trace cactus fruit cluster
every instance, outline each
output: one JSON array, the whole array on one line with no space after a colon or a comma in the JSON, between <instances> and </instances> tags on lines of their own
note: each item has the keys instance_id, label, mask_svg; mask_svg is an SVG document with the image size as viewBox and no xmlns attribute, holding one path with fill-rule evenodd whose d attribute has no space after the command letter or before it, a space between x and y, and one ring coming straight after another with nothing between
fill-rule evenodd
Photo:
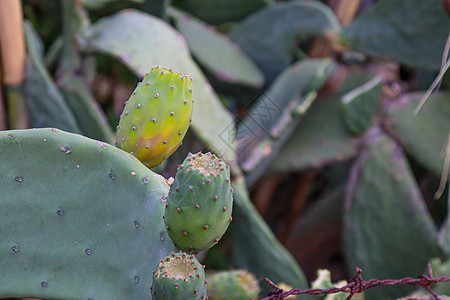
<instances>
[{"instance_id":1,"label":"cactus fruit cluster","mask_svg":"<svg viewBox=\"0 0 450 300\"><path fill-rule=\"evenodd\" d=\"M154 276L151 288L151 293L154 300L166 299L175 300L179 300L190 299L194 300L201 299L208 299L206 292L207 288L206 286L207 282L205 277L204 266L201 265L193 255L188 255L185 253L181 252L179 253L173 253L160 261L159 265L157 270L153 272Z\"/></svg>"},{"instance_id":2,"label":"cactus fruit cluster","mask_svg":"<svg viewBox=\"0 0 450 300\"><path fill-rule=\"evenodd\" d=\"M179 147L189 127L192 114L193 103L192 94L192 79L186 75L164 67L153 67L138 85L126 103L117 128L117 140L116 145L123 150L131 153L150 169L159 164Z\"/></svg>"},{"instance_id":3,"label":"cactus fruit cluster","mask_svg":"<svg viewBox=\"0 0 450 300\"><path fill-rule=\"evenodd\" d=\"M105 143L56 129L13 130L0 132L0 188L3 192L0 205L0 269L5 272L0 279L0 297L14 297L33 296L42 298L81 299L207 299L204 270L192 253L210 248L221 238L231 221L232 195L229 166L221 159L213 154L190 154L179 168L169 194L169 182L149 169L163 160L179 146L189 126L192 110L191 78L163 67L155 67L145 77L143 82L136 89L126 105L119 124L117 148ZM175 253L174 245L191 253Z\"/></svg>"},{"instance_id":4,"label":"cactus fruit cluster","mask_svg":"<svg viewBox=\"0 0 450 300\"><path fill-rule=\"evenodd\" d=\"M194 154L190 153L183 163L179 167L173 183L170 189L166 203L164 219L169 236L177 248L186 252L193 253L209 249L218 242L225 232L232 220L231 214L233 201L229 167L224 161L213 154L209 153L204 154L200 153Z\"/></svg>"},{"instance_id":5,"label":"cactus fruit cluster","mask_svg":"<svg viewBox=\"0 0 450 300\"><path fill-rule=\"evenodd\" d=\"M209 282L208 289L209 299L214 300L225 300L229 299L240 300L252 299L257 297L260 290L259 284L256 278L245 270L237 270L233 271L225 271L216 273L210 277L208 277Z\"/></svg>"}]
</instances>

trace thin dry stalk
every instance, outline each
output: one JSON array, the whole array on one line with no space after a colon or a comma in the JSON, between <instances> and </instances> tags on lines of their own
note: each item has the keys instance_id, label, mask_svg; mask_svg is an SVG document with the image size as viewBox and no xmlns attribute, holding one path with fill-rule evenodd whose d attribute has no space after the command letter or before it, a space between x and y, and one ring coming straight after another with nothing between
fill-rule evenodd
<instances>
[{"instance_id":1,"label":"thin dry stalk","mask_svg":"<svg viewBox=\"0 0 450 300\"><path fill-rule=\"evenodd\" d=\"M360 0L356 0L350 1L346 0L342 0L337 3L335 11L337 19L339 20L343 27L344 26L348 26L353 20L356 14L360 4Z\"/></svg>"},{"instance_id":2,"label":"thin dry stalk","mask_svg":"<svg viewBox=\"0 0 450 300\"><path fill-rule=\"evenodd\" d=\"M0 46L2 67L3 81L6 85L15 86L20 84L24 81L25 58L25 44L23 32L23 17L21 4L21 0L2 0L0 3Z\"/></svg>"},{"instance_id":3,"label":"thin dry stalk","mask_svg":"<svg viewBox=\"0 0 450 300\"><path fill-rule=\"evenodd\" d=\"M292 232L295 223L298 219L299 215L303 212L303 208L304 208L307 202L309 194L317 172L314 170L308 170L301 175L298 183L298 187L296 191L290 206L288 210L285 222L283 229L279 237L282 243L286 243Z\"/></svg>"},{"instance_id":4,"label":"thin dry stalk","mask_svg":"<svg viewBox=\"0 0 450 300\"><path fill-rule=\"evenodd\" d=\"M261 182L254 198L254 204L257 209L262 216L266 216L272 199L275 192L282 178L280 174L266 178L262 178Z\"/></svg>"},{"instance_id":5,"label":"thin dry stalk","mask_svg":"<svg viewBox=\"0 0 450 300\"><path fill-rule=\"evenodd\" d=\"M450 43L450 35L449 33L447 40L443 53L443 59L442 61L446 63L441 64L441 68L439 73L427 91L424 95L420 100L419 103L414 111L414 115L416 115L428 99L433 92L437 89L441 82L443 77L450 66L450 58L448 57L449 53Z\"/></svg>"},{"instance_id":6,"label":"thin dry stalk","mask_svg":"<svg viewBox=\"0 0 450 300\"><path fill-rule=\"evenodd\" d=\"M2 91L1 86L0 84L0 131L5 130L6 128L6 116L4 108L4 103Z\"/></svg>"},{"instance_id":7,"label":"thin dry stalk","mask_svg":"<svg viewBox=\"0 0 450 300\"><path fill-rule=\"evenodd\" d=\"M444 159L444 164L441 176L439 187L434 196L435 199L439 199L442 195L445 189L445 186L448 178L450 163L450 130L449 133L448 142L446 148L446 153Z\"/></svg>"},{"instance_id":8,"label":"thin dry stalk","mask_svg":"<svg viewBox=\"0 0 450 300\"><path fill-rule=\"evenodd\" d=\"M25 75L25 46L23 24L23 18L21 0L0 0L0 48L1 54L0 59L2 67L3 82L5 85L5 90L6 102L8 110L9 127L12 129L22 129L28 127L28 120L26 108L23 97L22 86Z\"/></svg>"}]
</instances>

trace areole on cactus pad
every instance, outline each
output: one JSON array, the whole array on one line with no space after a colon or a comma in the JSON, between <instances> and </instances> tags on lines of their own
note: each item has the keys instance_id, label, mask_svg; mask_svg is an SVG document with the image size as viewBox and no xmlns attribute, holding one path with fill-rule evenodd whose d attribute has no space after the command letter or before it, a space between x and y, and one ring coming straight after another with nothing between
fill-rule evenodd
<instances>
[{"instance_id":1,"label":"areole on cactus pad","mask_svg":"<svg viewBox=\"0 0 450 300\"><path fill-rule=\"evenodd\" d=\"M192 79L188 76L179 72L177 73L168 68L160 67L154 67L145 76L133 92L126 104L117 127L117 140L116 145L123 150L131 153L150 169L159 164L179 147L189 127L192 114L193 103L192 94Z\"/></svg>"}]
</instances>

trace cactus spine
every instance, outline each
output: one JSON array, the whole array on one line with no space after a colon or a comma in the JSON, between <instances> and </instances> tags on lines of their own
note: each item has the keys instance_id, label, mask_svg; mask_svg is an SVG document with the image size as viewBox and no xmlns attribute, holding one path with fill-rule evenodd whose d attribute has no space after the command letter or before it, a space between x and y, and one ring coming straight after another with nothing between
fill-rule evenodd
<instances>
[{"instance_id":1,"label":"cactus spine","mask_svg":"<svg viewBox=\"0 0 450 300\"><path fill-rule=\"evenodd\" d=\"M160 261L158 268L154 273L153 283L151 288L151 292L154 300L167 299L174 300L193 299L191 300L204 299L208 299L206 295L206 286L207 282L205 278L204 266L201 265L193 255L189 256L181 252L179 253L173 253Z\"/></svg>"},{"instance_id":2,"label":"cactus spine","mask_svg":"<svg viewBox=\"0 0 450 300\"><path fill-rule=\"evenodd\" d=\"M180 73L176 73L170 69L161 67L153 67L138 85L127 102L117 127L117 139L116 146L125 151L131 153L145 165L150 168L159 164L179 147L189 127L192 114L192 79L188 76Z\"/></svg>"},{"instance_id":3,"label":"cactus spine","mask_svg":"<svg viewBox=\"0 0 450 300\"><path fill-rule=\"evenodd\" d=\"M190 153L178 170L174 182L171 187L165 206L165 223L169 236L178 248L186 252L194 253L208 249L218 242L228 227L232 219L231 215L233 202L229 168L223 160L210 153L204 154L200 153L194 154Z\"/></svg>"}]
</instances>

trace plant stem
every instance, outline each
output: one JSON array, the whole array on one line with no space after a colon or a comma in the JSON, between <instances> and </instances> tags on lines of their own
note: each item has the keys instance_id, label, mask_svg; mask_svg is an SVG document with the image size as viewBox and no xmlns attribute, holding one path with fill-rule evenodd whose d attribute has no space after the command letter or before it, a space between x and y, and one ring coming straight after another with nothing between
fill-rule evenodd
<instances>
[{"instance_id":1,"label":"plant stem","mask_svg":"<svg viewBox=\"0 0 450 300\"><path fill-rule=\"evenodd\" d=\"M6 95L9 113L10 128L27 128L28 124L26 108L23 98L22 88L21 86L24 80L25 62L25 44L23 30L23 17L21 3L19 0L4 0L0 2L0 38L1 42L0 47L2 67L3 77L3 81L6 87Z\"/></svg>"}]
</instances>

